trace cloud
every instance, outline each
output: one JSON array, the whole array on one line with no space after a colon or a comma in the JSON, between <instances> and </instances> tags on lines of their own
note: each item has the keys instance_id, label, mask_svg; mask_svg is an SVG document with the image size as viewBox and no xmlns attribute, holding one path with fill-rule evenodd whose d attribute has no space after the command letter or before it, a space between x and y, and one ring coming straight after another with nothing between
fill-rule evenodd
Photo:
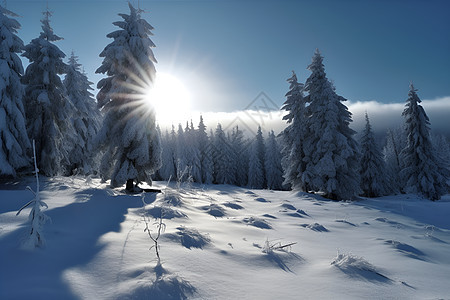
<instances>
[{"instance_id":1,"label":"cloud","mask_svg":"<svg viewBox=\"0 0 450 300\"><path fill-rule=\"evenodd\" d=\"M352 128L359 132L363 129L365 122L364 117L366 110L369 116L371 124L375 132L380 133L384 133L390 128L396 128L402 126L404 119L402 113L405 107L405 103L398 103L386 104L375 101L370 101L366 102L348 102L346 104L353 115L353 121ZM449 119L450 113L450 97L445 97L432 100L425 100L421 103L430 120L432 130L450 136L450 123Z\"/></svg>"},{"instance_id":2,"label":"cloud","mask_svg":"<svg viewBox=\"0 0 450 300\"><path fill-rule=\"evenodd\" d=\"M187 120L192 119L195 127L198 125L200 114L202 115L206 126L214 131L219 122L224 129L228 130L237 125L245 132L247 136L251 136L255 134L259 125L265 133L273 129L276 134L283 130L288 125L282 119L284 112L272 109L262 110L243 110L232 112L208 112L204 113L192 112ZM367 111L374 131L379 134L383 134L390 128L397 128L401 126L404 120L402 114L406 103L396 103L386 104L375 101L357 102L348 101L344 103L353 114L353 120L351 127L358 132L363 130L365 123L365 112ZM425 100L421 103L430 119L432 130L450 137L450 97L443 97L432 100ZM160 124L162 128L170 128L171 124ZM185 126L186 120L180 122Z\"/></svg>"}]
</instances>

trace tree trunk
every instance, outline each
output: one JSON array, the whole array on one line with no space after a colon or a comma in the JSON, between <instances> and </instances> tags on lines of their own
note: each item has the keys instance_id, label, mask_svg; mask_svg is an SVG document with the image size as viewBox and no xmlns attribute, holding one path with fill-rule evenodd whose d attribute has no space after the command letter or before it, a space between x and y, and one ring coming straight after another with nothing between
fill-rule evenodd
<instances>
[{"instance_id":1,"label":"tree trunk","mask_svg":"<svg viewBox=\"0 0 450 300\"><path fill-rule=\"evenodd\" d=\"M134 188L134 180L132 179L128 179L126 183L126 190L132 192L133 192Z\"/></svg>"}]
</instances>

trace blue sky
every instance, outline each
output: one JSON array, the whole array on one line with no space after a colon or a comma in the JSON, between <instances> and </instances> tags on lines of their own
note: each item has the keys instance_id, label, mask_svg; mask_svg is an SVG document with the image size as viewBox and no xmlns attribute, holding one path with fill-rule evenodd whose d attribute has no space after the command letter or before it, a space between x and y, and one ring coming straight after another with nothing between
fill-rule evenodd
<instances>
[{"instance_id":1,"label":"blue sky","mask_svg":"<svg viewBox=\"0 0 450 300\"><path fill-rule=\"evenodd\" d=\"M280 107L288 88L286 81L292 70L296 71L300 80L304 82L310 73L306 68L316 48L322 52L328 77L334 81L338 93L353 102L374 100L383 103L398 103L406 100L410 80L414 82L421 98L430 100L450 95L450 1L402 1L394 0L360 1L352 0L330 1L254 1L250 0L200 1L141 1L140 6L148 12L142 15L155 27L153 40L156 45L154 52L158 61L157 70L171 73L182 80L192 94L192 108L201 112L243 110L262 90ZM129 13L127 2L115 0L53 1L49 0L49 9L54 12L51 22L54 32L65 39L56 43L67 55L74 49L92 82L96 83L103 76L93 74L102 61L98 55L110 41L105 35L118 28L111 23L120 19L117 13ZM19 35L26 44L39 35L41 14L46 7L46 1L7 0L7 8L22 16L17 20L23 25ZM137 1L130 2L137 5Z\"/></svg>"}]
</instances>

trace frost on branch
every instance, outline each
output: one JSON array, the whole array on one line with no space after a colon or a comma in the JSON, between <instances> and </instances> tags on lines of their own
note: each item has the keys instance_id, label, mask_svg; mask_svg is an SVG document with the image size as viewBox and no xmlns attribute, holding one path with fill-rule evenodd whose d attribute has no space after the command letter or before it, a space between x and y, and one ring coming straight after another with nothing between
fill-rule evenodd
<instances>
[{"instance_id":1,"label":"frost on branch","mask_svg":"<svg viewBox=\"0 0 450 300\"><path fill-rule=\"evenodd\" d=\"M36 181L36 191L33 191L28 185L27 189L33 193L35 197L21 208L19 210L16 214L16 216L20 214L22 210L31 205L31 210L29 216L30 228L29 235L28 239L24 243L24 248L31 249L38 247L42 247L45 243L42 233L44 224L51 219L41 211L41 207L48 208L47 204L40 199L40 196L38 172L35 146L35 142L33 139L33 147L34 161Z\"/></svg>"}]
</instances>

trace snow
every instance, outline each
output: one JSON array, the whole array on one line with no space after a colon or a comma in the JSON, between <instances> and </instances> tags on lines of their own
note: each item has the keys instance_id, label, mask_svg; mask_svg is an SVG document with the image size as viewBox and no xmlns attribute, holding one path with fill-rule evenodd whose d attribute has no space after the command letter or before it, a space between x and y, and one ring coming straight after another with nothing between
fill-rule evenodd
<instances>
[{"instance_id":1,"label":"snow","mask_svg":"<svg viewBox=\"0 0 450 300\"><path fill-rule=\"evenodd\" d=\"M34 197L24 188L28 185L35 189L33 177L0 185L0 299L244 299L427 299L448 298L450 267L450 195L444 195L440 201L433 202L410 194L344 202L329 201L317 195L284 191L253 190L227 185L204 185L192 184L192 188L175 189L176 183L166 189L165 182L154 182L155 188L162 188L165 194L144 194L144 203L141 195L126 195L119 189L114 189L94 178L70 177L41 178L41 197L49 206L45 212L53 221L44 225L45 247L29 251L21 250L20 242L27 230L27 208L20 216L15 216L18 209ZM159 239L161 262L158 266L153 242L145 231L144 217L148 220L152 235L157 232L156 219L162 212L165 230Z\"/></svg>"}]
</instances>

